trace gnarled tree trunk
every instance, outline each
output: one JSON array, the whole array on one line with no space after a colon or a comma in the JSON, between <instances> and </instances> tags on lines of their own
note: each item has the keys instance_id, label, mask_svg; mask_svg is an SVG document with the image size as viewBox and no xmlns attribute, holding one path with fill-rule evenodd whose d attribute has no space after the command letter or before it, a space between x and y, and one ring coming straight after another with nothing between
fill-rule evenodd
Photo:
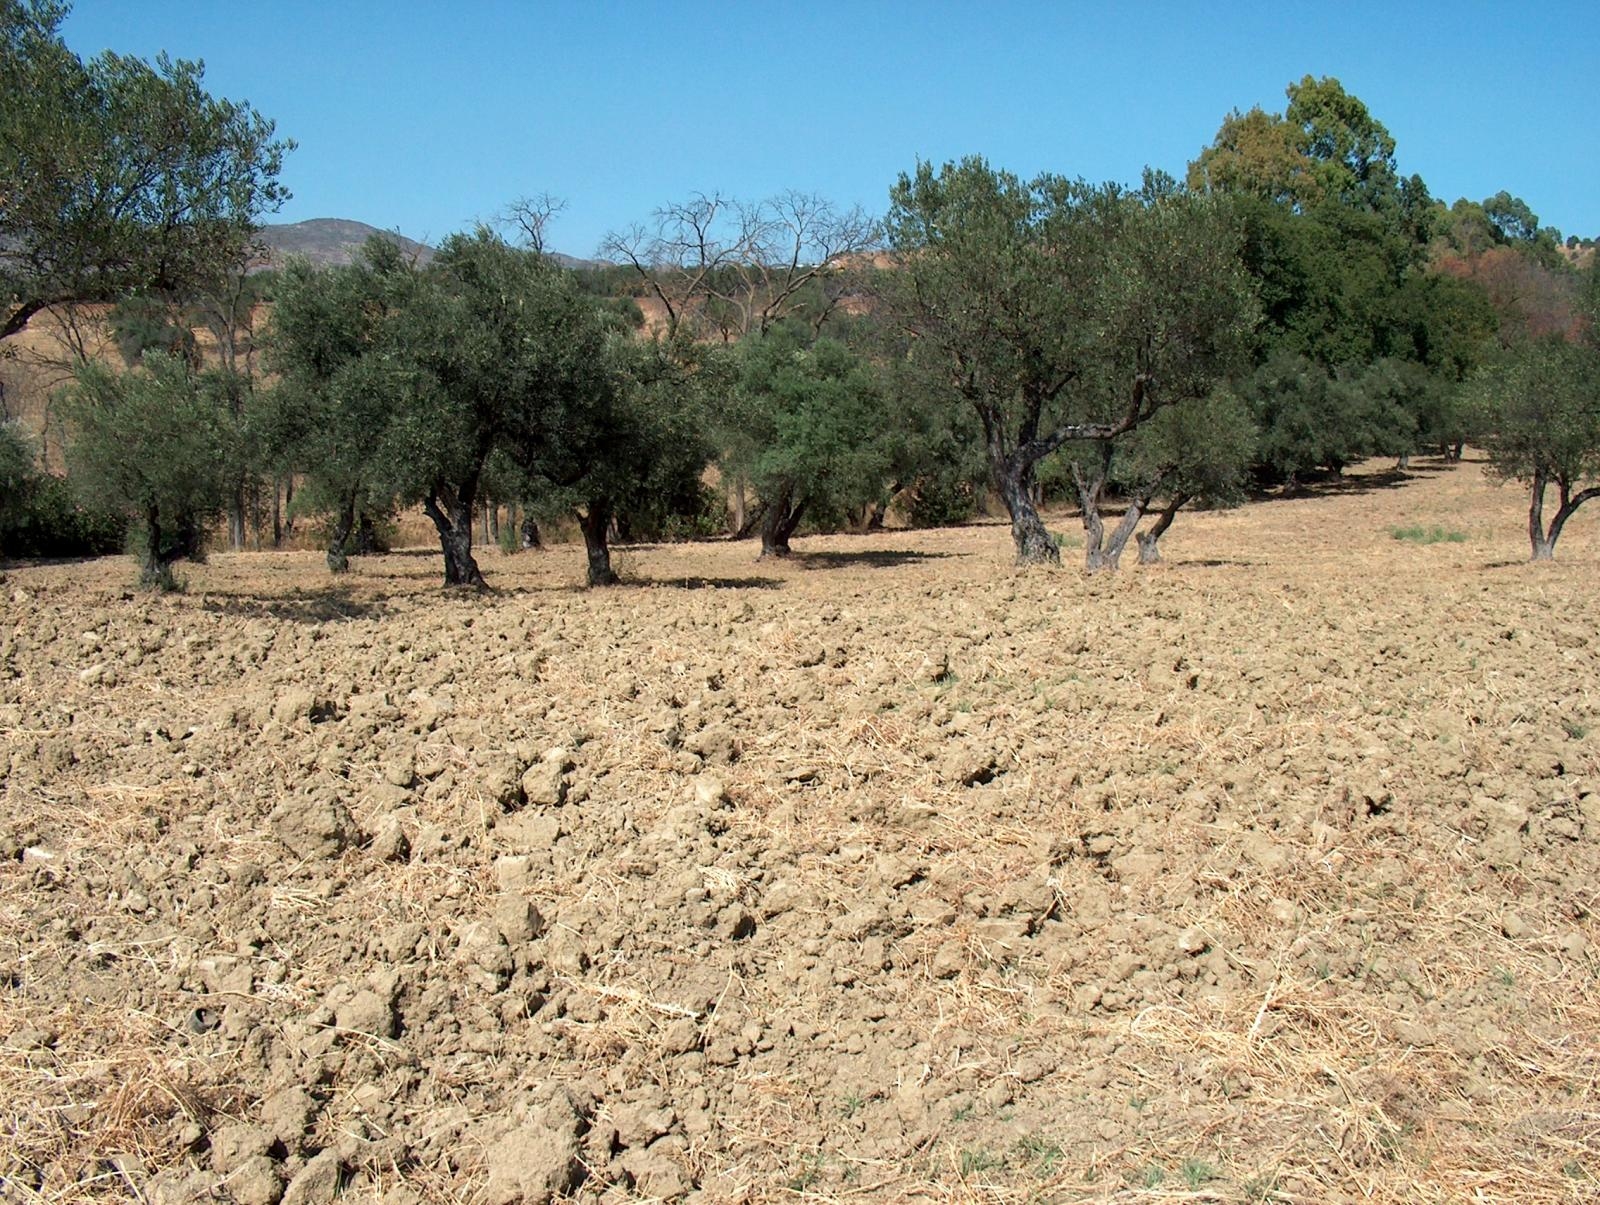
<instances>
[{"instance_id":1,"label":"gnarled tree trunk","mask_svg":"<svg viewBox=\"0 0 1600 1205\"><path fill-rule=\"evenodd\" d=\"M229 498L228 515L228 524L230 548L236 552L244 550L246 541L246 507L244 478L240 477L235 481Z\"/></svg>"},{"instance_id":2,"label":"gnarled tree trunk","mask_svg":"<svg viewBox=\"0 0 1600 1205\"><path fill-rule=\"evenodd\" d=\"M520 547L524 550L542 549L543 545L542 535L535 519L531 514L524 513L520 526Z\"/></svg>"},{"instance_id":3,"label":"gnarled tree trunk","mask_svg":"<svg viewBox=\"0 0 1600 1205\"><path fill-rule=\"evenodd\" d=\"M1137 534L1140 564L1155 564L1161 561L1158 544L1160 539L1170 527L1178 510L1190 500L1191 495L1181 494L1174 496L1160 513L1154 525L1146 531Z\"/></svg>"},{"instance_id":4,"label":"gnarled tree trunk","mask_svg":"<svg viewBox=\"0 0 1600 1205\"><path fill-rule=\"evenodd\" d=\"M423 502L423 510L433 522L439 535L445 566L445 586L450 587L486 588L486 582L472 554L476 479L456 489L439 483Z\"/></svg>"},{"instance_id":5,"label":"gnarled tree trunk","mask_svg":"<svg viewBox=\"0 0 1600 1205\"><path fill-rule=\"evenodd\" d=\"M760 559L771 557L788 557L792 551L789 542L800 522L806 509L808 500L804 498L794 501L793 490L787 489L765 506L761 526L761 548Z\"/></svg>"},{"instance_id":6,"label":"gnarled tree trunk","mask_svg":"<svg viewBox=\"0 0 1600 1205\"><path fill-rule=\"evenodd\" d=\"M577 515L584 539L587 559L587 582L592 587L615 585L619 580L611 565L608 537L608 533L612 517L610 505L604 500L591 500L585 510Z\"/></svg>"},{"instance_id":7,"label":"gnarled tree trunk","mask_svg":"<svg viewBox=\"0 0 1600 1205\"><path fill-rule=\"evenodd\" d=\"M979 412L984 424L992 481L1010 517L1017 565L1060 564L1060 547L1044 525L1037 506L1036 457L1030 458L1007 448L1002 425L980 406Z\"/></svg>"},{"instance_id":8,"label":"gnarled tree trunk","mask_svg":"<svg viewBox=\"0 0 1600 1205\"><path fill-rule=\"evenodd\" d=\"M1530 490L1529 532L1532 549L1531 561L1552 560L1556 543L1568 519L1584 503L1600 496L1600 487L1591 487L1572 494L1570 480L1556 480L1559 504L1558 510L1547 529L1543 523L1544 496L1550 482L1548 474L1541 471L1535 473Z\"/></svg>"},{"instance_id":9,"label":"gnarled tree trunk","mask_svg":"<svg viewBox=\"0 0 1600 1205\"><path fill-rule=\"evenodd\" d=\"M355 498L351 496L342 503L334 523L327 552L327 562L330 572L337 574L348 570L348 544L356 522Z\"/></svg>"}]
</instances>

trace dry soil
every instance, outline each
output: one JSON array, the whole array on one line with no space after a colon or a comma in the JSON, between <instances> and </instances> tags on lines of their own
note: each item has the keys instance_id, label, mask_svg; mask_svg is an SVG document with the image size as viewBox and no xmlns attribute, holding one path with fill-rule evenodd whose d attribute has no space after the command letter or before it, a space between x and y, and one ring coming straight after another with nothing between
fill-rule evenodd
<instances>
[{"instance_id":1,"label":"dry soil","mask_svg":"<svg viewBox=\"0 0 1600 1205\"><path fill-rule=\"evenodd\" d=\"M630 586L582 591L580 549L482 558L495 594L445 594L436 552L365 559L335 584L312 553L217 555L173 598L134 593L128 560L9 568L0 601L0 1198L284 1201L817 1200L1592 1201L1600 1197L1600 865L1599 520L1581 514L1549 566L1525 565L1524 494L1488 483L1480 466L1419 463L1403 478L1374 464L1334 491L1179 519L1163 566L1096 578L1065 569L1014 571L1005 527L805 539L792 563L755 564L753 544L660 545L622 553ZM1429 544L1393 538L1410 525L1462 536Z\"/></svg>"}]
</instances>

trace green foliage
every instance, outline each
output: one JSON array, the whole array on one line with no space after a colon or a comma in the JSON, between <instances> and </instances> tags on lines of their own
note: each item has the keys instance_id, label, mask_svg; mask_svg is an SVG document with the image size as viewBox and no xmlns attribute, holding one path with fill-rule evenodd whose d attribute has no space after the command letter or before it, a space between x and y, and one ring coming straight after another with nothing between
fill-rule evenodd
<instances>
[{"instance_id":1,"label":"green foliage","mask_svg":"<svg viewBox=\"0 0 1600 1205\"><path fill-rule=\"evenodd\" d=\"M1497 477L1525 482L1530 488L1529 532L1534 560L1551 557L1564 524L1579 506L1600 496L1600 345L1552 339L1524 345L1477 375L1467 386L1468 405L1475 411L1480 438L1490 457L1489 471ZM1545 493L1550 486L1556 489L1559 510L1546 527L1543 515Z\"/></svg>"},{"instance_id":2,"label":"green foliage","mask_svg":"<svg viewBox=\"0 0 1600 1205\"><path fill-rule=\"evenodd\" d=\"M198 350L192 329L185 323L169 301L144 295L126 297L111 311L110 322L119 352L130 367L138 365L146 351L155 351L197 364L199 359Z\"/></svg>"},{"instance_id":3,"label":"green foliage","mask_svg":"<svg viewBox=\"0 0 1600 1205\"><path fill-rule=\"evenodd\" d=\"M1239 389L1259 431L1256 459L1257 476L1267 482L1293 481L1322 470L1338 472L1351 463L1373 454L1404 455L1416 448L1420 430L1436 443L1455 431L1456 411L1444 404L1449 395L1443 385L1419 366L1395 360L1378 360L1361 367L1351 366L1332 373L1303 356L1279 350L1240 384Z\"/></svg>"},{"instance_id":4,"label":"green foliage","mask_svg":"<svg viewBox=\"0 0 1600 1205\"><path fill-rule=\"evenodd\" d=\"M719 421L725 470L748 479L762 499L772 505L804 506L815 520L836 522L843 512L877 499L889 472L888 428L881 393L871 367L843 343L825 337L808 345L802 331L787 326L738 347L736 382Z\"/></svg>"},{"instance_id":5,"label":"green foliage","mask_svg":"<svg viewBox=\"0 0 1600 1205\"><path fill-rule=\"evenodd\" d=\"M1410 525L1393 527L1390 532L1393 539L1410 543L1429 545L1443 542L1452 543L1464 543L1467 537L1464 533L1439 526Z\"/></svg>"},{"instance_id":6,"label":"green foliage","mask_svg":"<svg viewBox=\"0 0 1600 1205\"><path fill-rule=\"evenodd\" d=\"M262 467L301 478L295 504L302 513L335 515L335 542L347 537L358 513L381 515L392 509L397 491L397 454L389 437L398 386L407 380L393 357L391 324L416 285L413 270L387 240L374 238L347 268L316 268L301 260L291 261L278 280L267 349L268 364L280 378L251 416L252 435Z\"/></svg>"},{"instance_id":7,"label":"green foliage","mask_svg":"<svg viewBox=\"0 0 1600 1205\"><path fill-rule=\"evenodd\" d=\"M1248 407L1238 395L1226 389L1202 398L1190 398L1162 410L1117 443L1112 477L1123 490L1167 498L1182 497L1207 506L1232 506L1243 502L1257 443L1257 431Z\"/></svg>"},{"instance_id":8,"label":"green foliage","mask_svg":"<svg viewBox=\"0 0 1600 1205\"><path fill-rule=\"evenodd\" d=\"M171 587L170 563L182 557L201 558L205 528L219 514L232 458L228 425L207 382L180 359L149 352L143 368L119 374L94 363L82 365L62 407L73 436L68 449L70 476L87 504L126 516L140 540L143 584Z\"/></svg>"},{"instance_id":9,"label":"green foliage","mask_svg":"<svg viewBox=\"0 0 1600 1205\"><path fill-rule=\"evenodd\" d=\"M65 480L38 470L32 442L16 423L0 422L0 554L11 557L46 558L100 555L116 551L123 543L125 524L114 514L80 505Z\"/></svg>"},{"instance_id":10,"label":"green foliage","mask_svg":"<svg viewBox=\"0 0 1600 1205\"><path fill-rule=\"evenodd\" d=\"M1541 480L1574 488L1584 481L1600 480L1600 349L1552 339L1523 347L1481 372L1469 383L1467 395L1474 407L1493 475L1530 484Z\"/></svg>"},{"instance_id":11,"label":"green foliage","mask_svg":"<svg viewBox=\"0 0 1600 1205\"><path fill-rule=\"evenodd\" d=\"M1306 76L1286 88L1288 103L1284 115L1266 113L1258 107L1245 114L1234 111L1226 117L1214 141L1189 166L1188 181L1192 189L1211 189L1259 198L1306 213L1326 204L1377 211L1400 210L1402 189L1395 167L1395 142L1381 122L1335 78Z\"/></svg>"},{"instance_id":12,"label":"green foliage","mask_svg":"<svg viewBox=\"0 0 1600 1205\"><path fill-rule=\"evenodd\" d=\"M67 49L58 32L67 7L51 0L0 0L0 139L0 180L7 181L5 203L0 210L0 290L9 300L0 314L0 338L16 332L43 306L74 301L115 301L141 289L181 297L225 266L242 260L258 216L276 210L288 194L276 181L289 142L274 139L274 126L247 105L212 98L204 89L201 65L159 56L154 64L108 51L86 63Z\"/></svg>"},{"instance_id":13,"label":"green foliage","mask_svg":"<svg viewBox=\"0 0 1600 1205\"><path fill-rule=\"evenodd\" d=\"M1232 207L1224 200L1183 191L1171 179L1150 173L1138 192L1044 176L1026 183L973 157L937 170L925 163L894 186L886 229L899 264L885 282L892 303L951 392L969 404L982 427L991 478L1011 514L1019 561L1057 559L1032 501L1036 465L1071 440L1109 440L1134 429L1168 405L1208 394L1238 361L1256 316L1250 286L1239 258L1239 229Z\"/></svg>"}]
</instances>

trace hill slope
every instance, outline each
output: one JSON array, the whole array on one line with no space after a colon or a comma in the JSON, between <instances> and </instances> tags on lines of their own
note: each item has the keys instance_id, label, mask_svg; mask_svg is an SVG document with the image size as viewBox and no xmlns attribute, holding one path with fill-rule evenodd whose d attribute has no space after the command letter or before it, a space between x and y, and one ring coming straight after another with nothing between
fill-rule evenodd
<instances>
[{"instance_id":1,"label":"hill slope","mask_svg":"<svg viewBox=\"0 0 1600 1205\"><path fill-rule=\"evenodd\" d=\"M416 256L420 263L427 263L434 254L433 248L390 231L385 231L365 223L347 219L319 218L296 223L262 226L261 237L269 251L272 267L280 266L291 256L301 256L320 266L347 265L353 261L355 254L368 239L376 235L392 239L405 254Z\"/></svg>"}]
</instances>

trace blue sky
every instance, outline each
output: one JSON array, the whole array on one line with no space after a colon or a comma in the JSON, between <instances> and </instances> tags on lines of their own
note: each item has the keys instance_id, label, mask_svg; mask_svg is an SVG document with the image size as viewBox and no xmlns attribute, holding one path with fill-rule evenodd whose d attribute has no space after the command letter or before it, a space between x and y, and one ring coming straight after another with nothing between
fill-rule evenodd
<instances>
[{"instance_id":1,"label":"blue sky","mask_svg":"<svg viewBox=\"0 0 1600 1205\"><path fill-rule=\"evenodd\" d=\"M894 177L916 163L976 153L1024 175L1046 170L1096 180L1134 180L1146 163L1180 174L1233 107L1283 109L1285 84L1306 74L1337 76L1395 135L1401 171L1421 173L1436 197L1481 199L1505 187L1566 234L1600 235L1600 164L1593 121L1600 110L1600 27L1593 4L1381 3L832 3L787 4L598 0L559 3L257 0L78 0L63 32L72 49L204 59L212 93L249 101L299 143L282 177L295 196L273 221L350 217L433 242L496 213L515 197L550 192L569 205L550 233L554 248L588 256L606 233L699 190L756 199L792 187L880 212Z\"/></svg>"}]
</instances>

